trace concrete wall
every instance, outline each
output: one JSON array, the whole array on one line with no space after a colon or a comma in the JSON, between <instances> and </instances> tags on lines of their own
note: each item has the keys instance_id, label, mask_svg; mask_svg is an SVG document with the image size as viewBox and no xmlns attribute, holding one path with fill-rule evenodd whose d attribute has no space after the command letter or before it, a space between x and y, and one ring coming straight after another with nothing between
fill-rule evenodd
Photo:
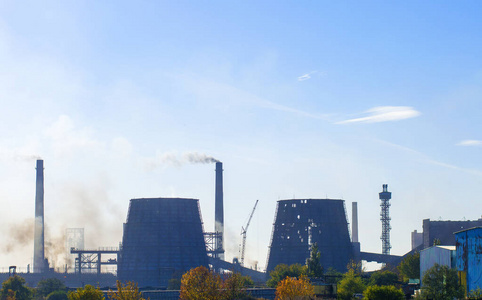
<instances>
[{"instance_id":1,"label":"concrete wall","mask_svg":"<svg viewBox=\"0 0 482 300\"><path fill-rule=\"evenodd\" d=\"M428 219L423 219L423 237L424 249L433 246L435 238L439 240L441 245L450 245L455 246L455 238L454 233L463 230L475 227L482 226L482 219L477 220L457 221L435 221Z\"/></svg>"}]
</instances>

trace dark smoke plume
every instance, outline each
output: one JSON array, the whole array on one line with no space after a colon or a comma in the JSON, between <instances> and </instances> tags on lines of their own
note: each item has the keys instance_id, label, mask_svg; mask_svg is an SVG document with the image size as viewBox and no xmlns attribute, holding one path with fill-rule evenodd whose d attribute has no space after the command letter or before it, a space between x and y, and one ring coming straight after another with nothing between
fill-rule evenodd
<instances>
[{"instance_id":1,"label":"dark smoke plume","mask_svg":"<svg viewBox=\"0 0 482 300\"><path fill-rule=\"evenodd\" d=\"M184 153L183 157L190 163L194 163L192 164L199 163L204 163L202 164L211 163L215 163L220 161L214 158L215 157L207 156L206 154L202 154L195 152L191 152L193 153Z\"/></svg>"},{"instance_id":2,"label":"dark smoke plume","mask_svg":"<svg viewBox=\"0 0 482 300\"><path fill-rule=\"evenodd\" d=\"M5 233L8 237L8 241L3 245L3 248L6 253L9 253L19 249L27 245L33 241L34 231L34 219L26 219L19 223L13 224L8 227L8 231Z\"/></svg>"},{"instance_id":3,"label":"dark smoke plume","mask_svg":"<svg viewBox=\"0 0 482 300\"><path fill-rule=\"evenodd\" d=\"M169 164L174 166L179 167L185 164L203 164L216 163L220 161L215 158L202 153L194 152L187 152L183 153L181 157L173 153L158 153L155 158L145 159L145 166L147 170L153 170L163 165Z\"/></svg>"}]
</instances>

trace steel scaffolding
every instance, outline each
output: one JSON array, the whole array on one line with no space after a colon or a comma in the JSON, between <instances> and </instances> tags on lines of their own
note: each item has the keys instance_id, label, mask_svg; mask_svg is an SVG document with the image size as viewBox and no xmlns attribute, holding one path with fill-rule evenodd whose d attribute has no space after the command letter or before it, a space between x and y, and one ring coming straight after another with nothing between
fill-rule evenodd
<instances>
[{"instance_id":1,"label":"steel scaffolding","mask_svg":"<svg viewBox=\"0 0 482 300\"><path fill-rule=\"evenodd\" d=\"M381 212L382 232L381 238L382 242L382 254L389 255L391 247L390 242L390 229L391 231L390 223L389 208L390 206L391 192L388 192L388 185L383 183L383 192L379 193L379 197L381 201Z\"/></svg>"}]
</instances>

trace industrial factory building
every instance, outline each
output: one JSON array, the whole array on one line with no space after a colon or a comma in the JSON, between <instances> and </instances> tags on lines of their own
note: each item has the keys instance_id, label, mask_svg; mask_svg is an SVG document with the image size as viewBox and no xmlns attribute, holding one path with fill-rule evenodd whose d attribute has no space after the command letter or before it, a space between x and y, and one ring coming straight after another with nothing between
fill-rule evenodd
<instances>
[{"instance_id":1,"label":"industrial factory building","mask_svg":"<svg viewBox=\"0 0 482 300\"><path fill-rule=\"evenodd\" d=\"M241 263L229 263L224 260L224 219L223 166L221 162L211 159L215 166L215 217L214 232L204 232L199 200L187 198L143 198L130 200L129 207L120 248L83 249L83 229L71 229L67 231L72 239L78 235L82 242L70 249L70 253L75 255L75 273L56 273L50 269L45 257L44 224L44 193L43 160L37 160L35 211L35 224L33 272L21 274L31 286L35 286L38 281L45 276L60 278L70 287L76 287L86 284L92 284L105 287L115 285L115 275L102 273L102 265L117 265L117 279L123 282L132 281L138 283L139 287L166 288L170 279L181 275L192 268L205 266L217 271L229 270L248 275L257 282L264 282L267 274L280 264L304 264L309 256L312 244L316 243L321 254L321 264L325 270L331 267L343 273L351 259L389 263L401 258L394 255L361 252L357 224L357 203L352 204L353 241L350 237L344 200L334 199L291 199L278 201L269 250L266 274L242 265L244 254L241 258ZM452 232L463 228L458 224ZM385 219L389 220L387 210Z\"/></svg>"},{"instance_id":2,"label":"industrial factory building","mask_svg":"<svg viewBox=\"0 0 482 300\"><path fill-rule=\"evenodd\" d=\"M425 249L434 245L435 240L439 244L449 246L447 245L455 246L456 242L454 233L456 232L475 227L482 227L482 219L474 220L452 221L448 221L424 219L423 222L423 232L418 232L415 230L412 234L412 249Z\"/></svg>"},{"instance_id":3,"label":"industrial factory building","mask_svg":"<svg viewBox=\"0 0 482 300\"><path fill-rule=\"evenodd\" d=\"M269 257L267 267L267 272L271 271L279 264L304 264L310 253L310 248L313 243L317 243L321 256L321 263L323 268L327 269L331 267L339 271L346 271L346 266L353 257L353 249L350 238L346 216L344 200L322 199L293 199L278 201L270 248Z\"/></svg>"},{"instance_id":4,"label":"industrial factory building","mask_svg":"<svg viewBox=\"0 0 482 300\"><path fill-rule=\"evenodd\" d=\"M208 266L208 260L203 233L203 227L199 205L199 201L195 199L177 198L145 198L143 199L131 199L127 219L124 228L123 240L118 263L118 278L122 281L131 281L136 282L142 287L167 287L168 282L175 272L181 273L199 266Z\"/></svg>"}]
</instances>

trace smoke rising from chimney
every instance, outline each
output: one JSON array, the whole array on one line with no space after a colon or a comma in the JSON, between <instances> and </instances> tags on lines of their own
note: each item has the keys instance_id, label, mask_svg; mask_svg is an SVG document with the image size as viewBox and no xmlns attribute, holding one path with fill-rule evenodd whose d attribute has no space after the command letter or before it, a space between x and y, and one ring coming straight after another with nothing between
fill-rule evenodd
<instances>
[{"instance_id":1,"label":"smoke rising from chimney","mask_svg":"<svg viewBox=\"0 0 482 300\"><path fill-rule=\"evenodd\" d=\"M186 164L207 164L220 162L219 160L211 156L207 155L203 153L193 152L185 152L180 156L171 152L166 153L157 153L155 157L145 159L144 164L146 170L151 171L157 168L167 164L173 165L177 167L180 167Z\"/></svg>"},{"instance_id":2,"label":"smoke rising from chimney","mask_svg":"<svg viewBox=\"0 0 482 300\"><path fill-rule=\"evenodd\" d=\"M34 155L18 154L14 154L13 159L17 161L29 161L38 160L42 160L42 158L38 155Z\"/></svg>"},{"instance_id":3,"label":"smoke rising from chimney","mask_svg":"<svg viewBox=\"0 0 482 300\"><path fill-rule=\"evenodd\" d=\"M7 231L2 234L8 237L8 241L3 245L3 249L6 253L10 253L18 250L30 244L33 239L33 234L34 228L33 230L34 218L29 218L18 223L9 225Z\"/></svg>"},{"instance_id":4,"label":"smoke rising from chimney","mask_svg":"<svg viewBox=\"0 0 482 300\"><path fill-rule=\"evenodd\" d=\"M205 164L210 163L215 163L220 161L214 158L215 157L207 156L206 154L196 153L198 152L194 152L192 153L184 153L184 158L190 163L194 163L192 164L199 163Z\"/></svg>"}]
</instances>

